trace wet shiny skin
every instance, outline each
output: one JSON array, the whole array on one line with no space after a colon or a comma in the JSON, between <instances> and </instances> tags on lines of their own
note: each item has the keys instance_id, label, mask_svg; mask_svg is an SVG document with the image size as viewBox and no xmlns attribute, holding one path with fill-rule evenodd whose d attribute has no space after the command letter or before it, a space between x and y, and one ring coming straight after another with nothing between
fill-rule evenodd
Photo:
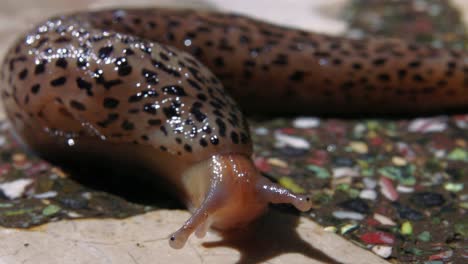
<instances>
[{"instance_id":1,"label":"wet shiny skin","mask_svg":"<svg viewBox=\"0 0 468 264\"><path fill-rule=\"evenodd\" d=\"M170 239L171 247L181 248L193 231L201 238L210 226L222 229L234 228L245 225L263 213L268 203L288 203L303 211L309 210L312 204L306 196L294 194L261 176L251 161L252 146L247 123L234 99L249 113L324 113L353 114L370 112L380 114L405 113L428 113L465 109L468 105L468 67L462 53L429 48L394 40L347 40L280 27L236 15L157 9L125 9L78 13L54 18L39 24L20 38L10 49L2 66L2 96L9 119L28 145L44 157L53 161L63 156L89 157L88 162L122 161L133 166L147 168L164 177L161 181L167 182L192 212L192 216Z\"/></svg>"}]
</instances>

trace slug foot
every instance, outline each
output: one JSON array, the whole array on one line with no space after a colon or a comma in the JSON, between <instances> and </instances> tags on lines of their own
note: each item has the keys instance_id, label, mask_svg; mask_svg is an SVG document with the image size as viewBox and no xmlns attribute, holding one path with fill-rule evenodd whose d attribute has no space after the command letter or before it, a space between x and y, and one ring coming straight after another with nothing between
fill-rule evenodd
<instances>
[{"instance_id":1,"label":"slug foot","mask_svg":"<svg viewBox=\"0 0 468 264\"><path fill-rule=\"evenodd\" d=\"M170 236L169 246L177 249L182 248L191 234L195 233L198 238L204 237L210 227L221 230L240 228L246 225L264 213L269 203L286 203L291 204L301 211L308 211L312 206L310 198L303 195L295 194L263 177L258 171L250 159L243 155L234 154L230 155L215 155L209 160L196 165L185 174L185 185L189 192L189 199L193 204L193 215L186 221L182 227ZM206 178L206 173L212 176ZM201 182L205 179L205 185Z\"/></svg>"}]
</instances>

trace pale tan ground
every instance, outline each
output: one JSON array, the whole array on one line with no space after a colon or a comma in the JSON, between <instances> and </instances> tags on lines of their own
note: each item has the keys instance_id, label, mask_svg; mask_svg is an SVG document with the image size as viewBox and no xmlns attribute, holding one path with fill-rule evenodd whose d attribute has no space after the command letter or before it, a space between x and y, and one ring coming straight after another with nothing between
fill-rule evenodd
<instances>
[{"instance_id":1,"label":"pale tan ground","mask_svg":"<svg viewBox=\"0 0 468 264\"><path fill-rule=\"evenodd\" d=\"M335 234L326 232L320 226L305 218L297 218L274 212L268 218L256 226L256 232L250 231L252 237L246 240L237 240L233 238L223 243L213 243L221 238L212 231L203 241L192 237L184 250L173 250L168 246L167 238L170 233L178 228L189 215L186 211L162 210L122 220L86 220L62 221L42 226L30 231L0 228L0 264L33 263L171 263L234 263L242 260L246 263L256 262L275 263L328 263L333 262L332 258L341 263L386 263L378 257L354 245ZM345 24L335 17L342 6L347 0L280 0L225 0L140 0L134 1L126 0L0 0L0 58L16 35L34 23L51 15L66 11L88 8L98 8L113 6L128 6L149 5L190 7L230 11L234 11L247 14L275 22L311 30L337 34L345 30ZM468 9L468 0L452 0L466 10ZM5 116L0 109L0 119Z\"/></svg>"}]
</instances>

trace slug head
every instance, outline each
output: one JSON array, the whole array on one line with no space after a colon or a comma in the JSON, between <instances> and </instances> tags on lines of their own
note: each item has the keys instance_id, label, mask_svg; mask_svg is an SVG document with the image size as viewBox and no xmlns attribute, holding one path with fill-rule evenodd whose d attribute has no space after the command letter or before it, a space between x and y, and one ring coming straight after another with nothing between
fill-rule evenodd
<instances>
[{"instance_id":1,"label":"slug head","mask_svg":"<svg viewBox=\"0 0 468 264\"><path fill-rule=\"evenodd\" d=\"M187 191L187 204L193 214L180 229L171 235L169 244L174 248L182 248L191 234L195 232L196 236L201 238L205 235L207 230L211 227L222 230L239 228L249 223L264 213L269 203L287 203L291 204L301 211L308 211L312 205L308 197L295 194L261 176L251 160L244 155L236 154L226 154L224 155L214 155L209 159L193 166L183 174L183 183Z\"/></svg>"}]
</instances>

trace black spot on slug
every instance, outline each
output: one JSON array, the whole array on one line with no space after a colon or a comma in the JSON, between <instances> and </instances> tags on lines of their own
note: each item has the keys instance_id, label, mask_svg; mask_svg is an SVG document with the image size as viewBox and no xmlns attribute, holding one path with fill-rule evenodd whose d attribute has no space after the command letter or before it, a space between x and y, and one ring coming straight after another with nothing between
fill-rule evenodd
<instances>
[{"instance_id":1,"label":"black spot on slug","mask_svg":"<svg viewBox=\"0 0 468 264\"><path fill-rule=\"evenodd\" d=\"M77 101L73 100L70 101L70 106L75 109L81 111L85 111L86 109L85 105Z\"/></svg>"},{"instance_id":2,"label":"black spot on slug","mask_svg":"<svg viewBox=\"0 0 468 264\"><path fill-rule=\"evenodd\" d=\"M27 69L23 69L18 75L18 77L20 80L24 80L27 76L28 75L28 71Z\"/></svg>"},{"instance_id":3,"label":"black spot on slug","mask_svg":"<svg viewBox=\"0 0 468 264\"><path fill-rule=\"evenodd\" d=\"M192 147L190 145L186 144L184 146L184 150L188 152L192 152Z\"/></svg>"},{"instance_id":4,"label":"black spot on slug","mask_svg":"<svg viewBox=\"0 0 468 264\"><path fill-rule=\"evenodd\" d=\"M147 121L148 123L148 125L153 126L157 126L161 125L162 121L161 123L161 120L157 119L151 119Z\"/></svg>"},{"instance_id":5,"label":"black spot on slug","mask_svg":"<svg viewBox=\"0 0 468 264\"><path fill-rule=\"evenodd\" d=\"M303 80L304 76L304 72L302 71L296 71L291 75L290 74L289 79L292 81L299 82Z\"/></svg>"},{"instance_id":6,"label":"black spot on slug","mask_svg":"<svg viewBox=\"0 0 468 264\"><path fill-rule=\"evenodd\" d=\"M114 98L113 98L108 97L104 99L103 104L104 107L109 109L113 109L117 107L119 104L119 100L118 100Z\"/></svg>"},{"instance_id":7,"label":"black spot on slug","mask_svg":"<svg viewBox=\"0 0 468 264\"><path fill-rule=\"evenodd\" d=\"M231 137L231 139L234 144L238 144L239 142L239 136L236 132L232 131L230 135Z\"/></svg>"},{"instance_id":8,"label":"black spot on slug","mask_svg":"<svg viewBox=\"0 0 468 264\"><path fill-rule=\"evenodd\" d=\"M104 59L108 57L109 57L113 50L113 46L108 46L100 48L98 52L98 56L100 59Z\"/></svg>"},{"instance_id":9,"label":"black spot on slug","mask_svg":"<svg viewBox=\"0 0 468 264\"><path fill-rule=\"evenodd\" d=\"M121 125L122 129L127 130L133 130L135 128L134 124L128 121L129 120L124 120Z\"/></svg>"},{"instance_id":10,"label":"black spot on slug","mask_svg":"<svg viewBox=\"0 0 468 264\"><path fill-rule=\"evenodd\" d=\"M61 76L63 77L59 77L51 81L50 84L55 87L60 86L65 84L67 79L65 78L67 77Z\"/></svg>"},{"instance_id":11,"label":"black spot on slug","mask_svg":"<svg viewBox=\"0 0 468 264\"><path fill-rule=\"evenodd\" d=\"M40 84L36 84L31 87L31 91L33 94L37 94L40 90Z\"/></svg>"},{"instance_id":12,"label":"black spot on slug","mask_svg":"<svg viewBox=\"0 0 468 264\"><path fill-rule=\"evenodd\" d=\"M219 130L219 132L220 136L224 137L226 134L226 125L220 118L216 118L216 120L215 121L218 126Z\"/></svg>"},{"instance_id":13,"label":"black spot on slug","mask_svg":"<svg viewBox=\"0 0 468 264\"><path fill-rule=\"evenodd\" d=\"M170 86L166 86L162 88L162 89L165 94L169 94L179 96L186 96L185 90L180 86L176 85L172 85Z\"/></svg>"},{"instance_id":14,"label":"black spot on slug","mask_svg":"<svg viewBox=\"0 0 468 264\"><path fill-rule=\"evenodd\" d=\"M142 74L148 84L158 84L157 73L144 68L143 70L142 68Z\"/></svg>"},{"instance_id":15,"label":"black spot on slug","mask_svg":"<svg viewBox=\"0 0 468 264\"><path fill-rule=\"evenodd\" d=\"M143 111L150 114L155 115L157 114L157 110L159 107L159 105L154 103L147 103L149 104L145 104L143 108Z\"/></svg>"},{"instance_id":16,"label":"black spot on slug","mask_svg":"<svg viewBox=\"0 0 468 264\"><path fill-rule=\"evenodd\" d=\"M66 69L68 64L67 60L64 58L59 58L56 62L56 66L61 68Z\"/></svg>"},{"instance_id":17,"label":"black spot on slug","mask_svg":"<svg viewBox=\"0 0 468 264\"><path fill-rule=\"evenodd\" d=\"M219 144L219 140L217 136L215 135L210 137L210 141L213 145L217 145Z\"/></svg>"},{"instance_id":18,"label":"black spot on slug","mask_svg":"<svg viewBox=\"0 0 468 264\"><path fill-rule=\"evenodd\" d=\"M44 59L43 61L35 66L35 72L34 70L35 75L37 75L42 74L45 70L45 65L46 61Z\"/></svg>"},{"instance_id":19,"label":"black spot on slug","mask_svg":"<svg viewBox=\"0 0 468 264\"><path fill-rule=\"evenodd\" d=\"M203 138L202 137L199 141L199 142L202 147L206 147L208 145L207 141Z\"/></svg>"}]
</instances>

